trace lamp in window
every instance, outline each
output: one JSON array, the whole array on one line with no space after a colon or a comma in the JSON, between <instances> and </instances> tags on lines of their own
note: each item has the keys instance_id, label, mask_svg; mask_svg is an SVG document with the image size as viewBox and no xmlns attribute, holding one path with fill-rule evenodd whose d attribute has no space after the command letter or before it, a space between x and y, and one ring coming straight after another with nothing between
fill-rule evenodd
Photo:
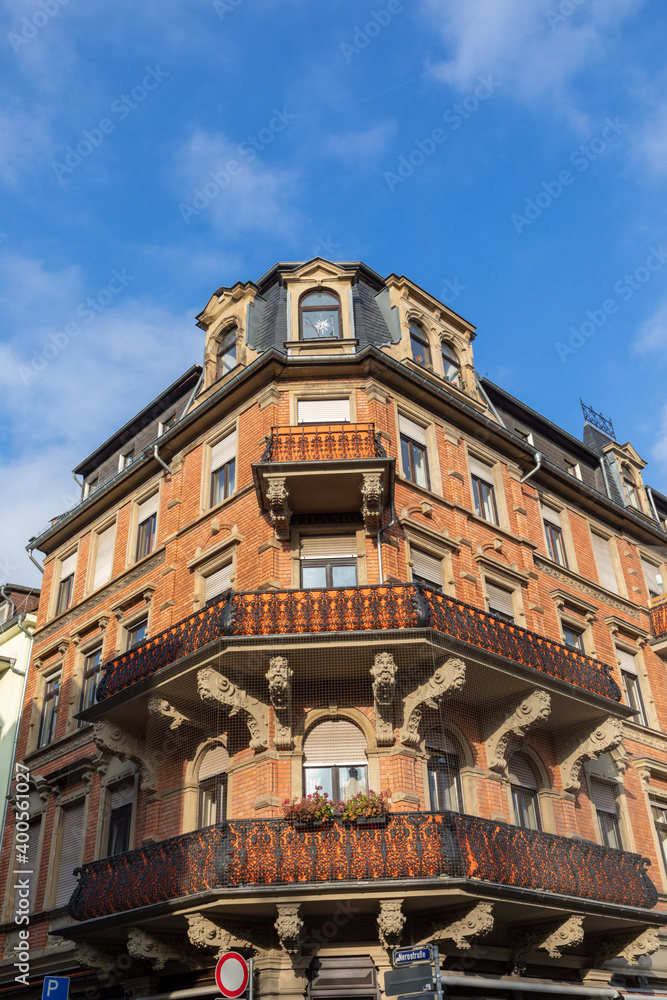
<instances>
[{"instance_id":1,"label":"lamp in window","mask_svg":"<svg viewBox=\"0 0 667 1000\"><path fill-rule=\"evenodd\" d=\"M430 345L425 331L419 326L415 324L410 324L410 341L413 360L419 364L429 367L432 366Z\"/></svg>"},{"instance_id":2,"label":"lamp in window","mask_svg":"<svg viewBox=\"0 0 667 1000\"><path fill-rule=\"evenodd\" d=\"M327 290L320 290L315 292L308 293L301 299L299 307L300 329L300 340L341 338L340 301L335 294Z\"/></svg>"},{"instance_id":3,"label":"lamp in window","mask_svg":"<svg viewBox=\"0 0 667 1000\"><path fill-rule=\"evenodd\" d=\"M451 345L444 340L441 345L441 350L444 375L446 381L462 389L462 378L461 367L456 353Z\"/></svg>"},{"instance_id":4,"label":"lamp in window","mask_svg":"<svg viewBox=\"0 0 667 1000\"><path fill-rule=\"evenodd\" d=\"M235 327L227 332L220 342L218 348L216 358L216 380L221 378L235 367L237 362L237 331Z\"/></svg>"}]
</instances>

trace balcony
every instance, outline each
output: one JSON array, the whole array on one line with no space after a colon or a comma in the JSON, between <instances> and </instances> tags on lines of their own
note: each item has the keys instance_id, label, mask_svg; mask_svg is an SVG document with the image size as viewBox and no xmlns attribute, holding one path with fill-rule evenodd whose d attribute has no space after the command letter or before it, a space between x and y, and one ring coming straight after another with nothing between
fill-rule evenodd
<instances>
[{"instance_id":1,"label":"balcony","mask_svg":"<svg viewBox=\"0 0 667 1000\"><path fill-rule=\"evenodd\" d=\"M471 654L483 650L496 656L502 665L506 660L530 669L523 674L538 672L606 699L619 702L621 695L607 665L559 643L499 619L487 613L430 589L412 584L395 584L332 590L293 590L250 592L229 592L201 610L108 662L98 692L98 701L102 701L220 638L232 637L316 635L330 633L401 633L401 639L409 629L428 630L466 644ZM480 686L488 698L488 674ZM529 681L534 684L539 673Z\"/></svg>"},{"instance_id":2,"label":"balcony","mask_svg":"<svg viewBox=\"0 0 667 1000\"><path fill-rule=\"evenodd\" d=\"M261 461L253 464L253 476L260 506L269 512L278 538L288 538L290 520L292 513L338 513L360 511L368 534L375 534L380 526L383 507L390 502L393 489L394 460L388 458L372 423L356 424L341 423L316 425L308 424L273 428Z\"/></svg>"},{"instance_id":3,"label":"balcony","mask_svg":"<svg viewBox=\"0 0 667 1000\"><path fill-rule=\"evenodd\" d=\"M653 651L660 655L663 659L667 658L667 595L663 595L652 599L649 601L652 631L654 638L651 644Z\"/></svg>"},{"instance_id":4,"label":"balcony","mask_svg":"<svg viewBox=\"0 0 667 1000\"><path fill-rule=\"evenodd\" d=\"M301 894L309 884L317 893L323 884L362 884L402 880L438 880L431 888L447 888L443 880L465 880L505 887L509 894L535 892L534 905L545 892L613 905L649 909L657 904L657 892L646 872L649 860L627 852L466 815L451 813L399 813L390 815L385 825L348 826L338 819L318 829L298 829L284 820L232 820L120 855L90 863L77 870L80 879L69 903L70 914L78 922L220 889L298 886Z\"/></svg>"}]
</instances>

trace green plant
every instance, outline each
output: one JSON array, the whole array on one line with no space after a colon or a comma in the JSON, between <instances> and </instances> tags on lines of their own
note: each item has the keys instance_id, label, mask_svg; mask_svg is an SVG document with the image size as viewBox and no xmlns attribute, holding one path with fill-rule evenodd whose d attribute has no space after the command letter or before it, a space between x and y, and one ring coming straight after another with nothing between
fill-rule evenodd
<instances>
[{"instance_id":1,"label":"green plant","mask_svg":"<svg viewBox=\"0 0 667 1000\"><path fill-rule=\"evenodd\" d=\"M366 792L360 792L343 803L339 803L342 819L351 823L358 818L376 818L386 816L389 811L389 800L392 793L388 790L378 793L370 790Z\"/></svg>"},{"instance_id":2,"label":"green plant","mask_svg":"<svg viewBox=\"0 0 667 1000\"><path fill-rule=\"evenodd\" d=\"M316 786L315 791L299 799L285 799L281 806L284 818L289 821L306 822L329 822L337 815L336 806L325 791L322 795L322 786Z\"/></svg>"}]
</instances>

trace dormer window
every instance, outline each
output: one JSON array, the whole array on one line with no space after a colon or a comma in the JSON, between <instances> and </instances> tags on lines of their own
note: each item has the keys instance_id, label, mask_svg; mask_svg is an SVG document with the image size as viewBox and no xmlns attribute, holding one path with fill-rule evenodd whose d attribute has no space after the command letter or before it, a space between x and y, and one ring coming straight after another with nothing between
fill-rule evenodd
<instances>
[{"instance_id":1,"label":"dormer window","mask_svg":"<svg viewBox=\"0 0 667 1000\"><path fill-rule=\"evenodd\" d=\"M419 364L429 367L432 365L430 347L427 336L423 329L419 326L415 324L410 324L410 341L413 360Z\"/></svg>"},{"instance_id":2,"label":"dormer window","mask_svg":"<svg viewBox=\"0 0 667 1000\"><path fill-rule=\"evenodd\" d=\"M632 472L627 464L623 464L621 469L622 473L622 479L627 501L629 505L638 510L641 510L637 488Z\"/></svg>"},{"instance_id":3,"label":"dormer window","mask_svg":"<svg viewBox=\"0 0 667 1000\"><path fill-rule=\"evenodd\" d=\"M461 367L456 353L451 345L443 340L441 348L444 376L446 381L460 388L462 387L462 380Z\"/></svg>"},{"instance_id":4,"label":"dormer window","mask_svg":"<svg viewBox=\"0 0 667 1000\"><path fill-rule=\"evenodd\" d=\"M216 380L224 376L236 366L237 362L237 346L236 342L237 334L236 328L233 328L225 334L219 344L216 359Z\"/></svg>"},{"instance_id":5,"label":"dormer window","mask_svg":"<svg viewBox=\"0 0 667 1000\"><path fill-rule=\"evenodd\" d=\"M300 300L300 336L301 340L312 339L328 339L341 338L340 301L336 295L326 289L315 292L308 293Z\"/></svg>"}]
</instances>

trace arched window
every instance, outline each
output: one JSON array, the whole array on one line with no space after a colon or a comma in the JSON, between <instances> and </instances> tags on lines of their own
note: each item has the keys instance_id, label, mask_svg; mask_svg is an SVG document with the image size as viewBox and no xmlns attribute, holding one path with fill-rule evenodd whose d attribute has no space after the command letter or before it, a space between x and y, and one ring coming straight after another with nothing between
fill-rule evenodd
<instances>
[{"instance_id":1,"label":"arched window","mask_svg":"<svg viewBox=\"0 0 667 1000\"><path fill-rule=\"evenodd\" d=\"M630 468L627 464L622 464L622 475L623 483L628 503L635 509L640 509L639 496L635 480L632 472Z\"/></svg>"},{"instance_id":2,"label":"arched window","mask_svg":"<svg viewBox=\"0 0 667 1000\"><path fill-rule=\"evenodd\" d=\"M429 367L431 367L431 352L428 338L424 330L419 326L414 323L410 325L410 341L413 360L419 364Z\"/></svg>"},{"instance_id":3,"label":"arched window","mask_svg":"<svg viewBox=\"0 0 667 1000\"><path fill-rule=\"evenodd\" d=\"M229 758L226 748L222 746L216 746L206 752L201 760L198 777L199 785L199 827L206 827L222 821L225 817L226 807L227 773Z\"/></svg>"},{"instance_id":4,"label":"arched window","mask_svg":"<svg viewBox=\"0 0 667 1000\"><path fill-rule=\"evenodd\" d=\"M461 367L456 353L453 347L444 340L441 345L441 350L444 374L445 379L450 383L455 385L460 388L462 387L462 380Z\"/></svg>"},{"instance_id":5,"label":"arched window","mask_svg":"<svg viewBox=\"0 0 667 1000\"><path fill-rule=\"evenodd\" d=\"M335 801L346 801L358 793L368 791L368 768L365 737L359 728L346 720L338 719L329 719L314 726L309 732L304 742L304 794L312 794L318 786Z\"/></svg>"},{"instance_id":6,"label":"arched window","mask_svg":"<svg viewBox=\"0 0 667 1000\"><path fill-rule=\"evenodd\" d=\"M342 337L340 317L340 302L337 296L328 290L307 293L300 301L300 338L303 340L307 339L338 338Z\"/></svg>"},{"instance_id":7,"label":"arched window","mask_svg":"<svg viewBox=\"0 0 667 1000\"><path fill-rule=\"evenodd\" d=\"M426 734L424 748L428 757L427 768L431 811L462 811L463 805L460 777L460 761L458 751L453 741L438 728L429 730Z\"/></svg>"},{"instance_id":8,"label":"arched window","mask_svg":"<svg viewBox=\"0 0 667 1000\"><path fill-rule=\"evenodd\" d=\"M539 782L534 766L527 756L518 752L512 755L509 761L509 776L511 785L515 822L517 826L529 829L541 830L541 822L538 795Z\"/></svg>"},{"instance_id":9,"label":"arched window","mask_svg":"<svg viewBox=\"0 0 667 1000\"><path fill-rule=\"evenodd\" d=\"M236 343L237 331L235 327L225 334L219 344L216 359L216 380L222 377L234 368L237 363L237 347Z\"/></svg>"}]
</instances>

